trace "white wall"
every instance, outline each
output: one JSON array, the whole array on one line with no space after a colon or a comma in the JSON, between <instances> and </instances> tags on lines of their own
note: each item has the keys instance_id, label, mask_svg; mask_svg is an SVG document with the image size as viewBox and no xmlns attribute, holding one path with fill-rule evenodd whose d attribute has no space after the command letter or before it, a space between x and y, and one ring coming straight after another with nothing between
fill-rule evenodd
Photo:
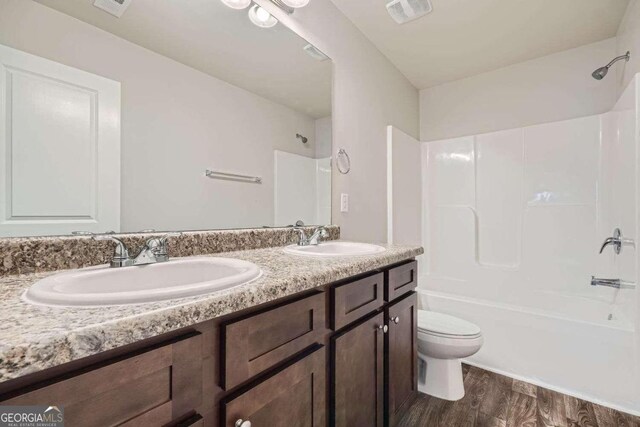
<instances>
[{"instance_id":1,"label":"white wall","mask_svg":"<svg viewBox=\"0 0 640 427\"><path fill-rule=\"evenodd\" d=\"M288 16L266 0L256 1L332 58L334 62L333 125L334 156L337 147L344 147L350 155L352 168L348 175L341 175L333 168L332 221L342 226L342 237L353 240L382 242L386 240L386 125L395 125L413 137L418 137L418 92L409 82L364 36L329 0L312 0L309 5ZM350 212L340 213L340 193L350 193Z\"/></svg>"},{"instance_id":2,"label":"white wall","mask_svg":"<svg viewBox=\"0 0 640 427\"><path fill-rule=\"evenodd\" d=\"M331 208L331 191L332 187L331 178L332 173L330 156L316 159L316 198L315 200L317 205L316 214L316 224L327 224L331 222L332 209Z\"/></svg>"},{"instance_id":3,"label":"white wall","mask_svg":"<svg viewBox=\"0 0 640 427\"><path fill-rule=\"evenodd\" d=\"M603 113L612 108L616 98L615 79L610 77L598 82L590 76L592 71L610 61L615 53L616 38L606 40L528 61L420 91L420 140L428 141L482 133Z\"/></svg>"},{"instance_id":4,"label":"white wall","mask_svg":"<svg viewBox=\"0 0 640 427\"><path fill-rule=\"evenodd\" d=\"M620 62L615 65L616 74L610 73L616 77L617 89L617 93L620 95L631 81L634 75L640 71L640 0L630 0L625 14L619 27L617 34L617 39L616 56L623 55L628 51L632 52L629 63Z\"/></svg>"},{"instance_id":5,"label":"white wall","mask_svg":"<svg viewBox=\"0 0 640 427\"><path fill-rule=\"evenodd\" d=\"M122 230L219 228L273 225L273 149L279 149L311 157L315 154L315 124L313 119L145 49L63 14L31 1L21 0L1 0L0 5L0 43L121 82L122 92ZM206 168L262 176L263 184L259 185L207 179L203 176ZM303 145L294 137L297 132L309 137L309 143Z\"/></svg>"},{"instance_id":6,"label":"white wall","mask_svg":"<svg viewBox=\"0 0 640 427\"><path fill-rule=\"evenodd\" d=\"M390 125L387 129L387 181L388 227L388 242L393 244L416 245L422 245L422 189L421 144L414 138Z\"/></svg>"}]
</instances>

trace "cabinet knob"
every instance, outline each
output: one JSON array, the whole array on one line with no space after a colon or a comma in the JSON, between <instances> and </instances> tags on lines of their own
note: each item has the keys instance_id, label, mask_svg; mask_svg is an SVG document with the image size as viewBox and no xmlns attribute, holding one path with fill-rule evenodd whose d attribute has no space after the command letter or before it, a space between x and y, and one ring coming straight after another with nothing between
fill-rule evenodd
<instances>
[{"instance_id":1,"label":"cabinet knob","mask_svg":"<svg viewBox=\"0 0 640 427\"><path fill-rule=\"evenodd\" d=\"M377 329L382 331L383 333L387 333L388 331L388 326L386 325L380 325L376 327L378 328Z\"/></svg>"},{"instance_id":2,"label":"cabinet knob","mask_svg":"<svg viewBox=\"0 0 640 427\"><path fill-rule=\"evenodd\" d=\"M235 427L251 427L252 424L251 423L249 420L245 420L239 419L235 422Z\"/></svg>"},{"instance_id":3,"label":"cabinet knob","mask_svg":"<svg viewBox=\"0 0 640 427\"><path fill-rule=\"evenodd\" d=\"M397 316L390 318L390 322L391 320L394 324L398 324L400 320L401 319Z\"/></svg>"}]
</instances>

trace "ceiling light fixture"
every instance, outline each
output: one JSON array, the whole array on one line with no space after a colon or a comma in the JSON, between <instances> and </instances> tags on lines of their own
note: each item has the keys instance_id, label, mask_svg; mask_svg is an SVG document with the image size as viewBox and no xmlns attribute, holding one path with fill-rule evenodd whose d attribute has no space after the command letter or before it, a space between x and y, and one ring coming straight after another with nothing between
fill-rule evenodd
<instances>
[{"instance_id":1,"label":"ceiling light fixture","mask_svg":"<svg viewBox=\"0 0 640 427\"><path fill-rule=\"evenodd\" d=\"M305 6L309 4L309 0L281 0L284 4L292 8L300 8Z\"/></svg>"},{"instance_id":2,"label":"ceiling light fixture","mask_svg":"<svg viewBox=\"0 0 640 427\"><path fill-rule=\"evenodd\" d=\"M252 23L259 27L264 28L270 28L274 26L278 23L278 20L274 17L267 11L258 5L256 4L249 9L248 15Z\"/></svg>"},{"instance_id":3,"label":"ceiling light fixture","mask_svg":"<svg viewBox=\"0 0 640 427\"><path fill-rule=\"evenodd\" d=\"M94 0L94 6L103 10L119 18L120 18L129 6L132 0Z\"/></svg>"},{"instance_id":4,"label":"ceiling light fixture","mask_svg":"<svg viewBox=\"0 0 640 427\"><path fill-rule=\"evenodd\" d=\"M315 59L319 61L324 61L328 59L328 56L311 44L307 44L303 49L308 55Z\"/></svg>"},{"instance_id":5,"label":"ceiling light fixture","mask_svg":"<svg viewBox=\"0 0 640 427\"><path fill-rule=\"evenodd\" d=\"M251 3L252 0L221 0L223 4L233 9L240 10L247 8Z\"/></svg>"}]
</instances>

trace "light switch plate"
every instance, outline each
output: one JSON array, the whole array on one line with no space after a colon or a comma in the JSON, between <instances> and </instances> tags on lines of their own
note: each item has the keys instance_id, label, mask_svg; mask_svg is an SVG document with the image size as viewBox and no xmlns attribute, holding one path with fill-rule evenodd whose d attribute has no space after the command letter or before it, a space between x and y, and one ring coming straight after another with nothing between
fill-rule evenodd
<instances>
[{"instance_id":1,"label":"light switch plate","mask_svg":"<svg viewBox=\"0 0 640 427\"><path fill-rule=\"evenodd\" d=\"M349 211L349 195L346 193L342 193L341 196L340 211L344 213Z\"/></svg>"}]
</instances>

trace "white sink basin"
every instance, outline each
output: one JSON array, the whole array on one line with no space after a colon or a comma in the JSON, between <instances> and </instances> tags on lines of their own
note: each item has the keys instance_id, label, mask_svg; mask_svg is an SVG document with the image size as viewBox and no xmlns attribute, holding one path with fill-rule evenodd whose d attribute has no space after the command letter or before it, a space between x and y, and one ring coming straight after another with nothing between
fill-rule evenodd
<instances>
[{"instance_id":1,"label":"white sink basin","mask_svg":"<svg viewBox=\"0 0 640 427\"><path fill-rule=\"evenodd\" d=\"M172 260L165 262L141 266L110 268L106 266L91 267L52 275L33 284L23 295L23 299L30 303L60 306L99 306L142 303L200 295L227 289L247 283L259 277L262 273L258 266L250 262L236 259L208 257L198 257Z\"/></svg>"},{"instance_id":2,"label":"white sink basin","mask_svg":"<svg viewBox=\"0 0 640 427\"><path fill-rule=\"evenodd\" d=\"M328 241L315 245L301 246L295 245L291 245L284 248L284 252L299 255L322 257L351 256L357 256L377 254L386 251L384 247L378 245L363 243L340 241Z\"/></svg>"}]
</instances>

